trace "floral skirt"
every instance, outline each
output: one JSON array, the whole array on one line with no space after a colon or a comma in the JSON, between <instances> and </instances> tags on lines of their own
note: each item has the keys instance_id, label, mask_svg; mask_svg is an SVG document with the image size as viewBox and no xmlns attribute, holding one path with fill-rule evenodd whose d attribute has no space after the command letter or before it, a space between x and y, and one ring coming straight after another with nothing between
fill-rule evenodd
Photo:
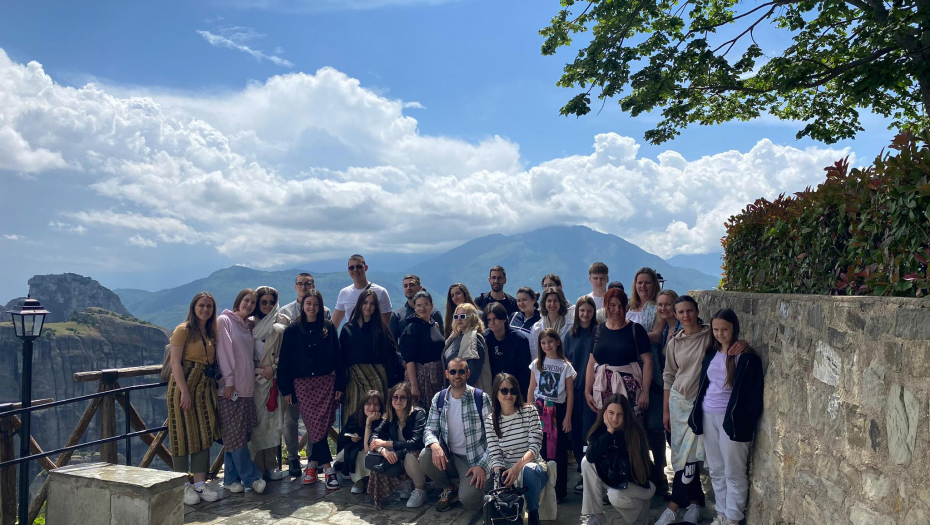
<instances>
[{"instance_id":1,"label":"floral skirt","mask_svg":"<svg viewBox=\"0 0 930 525\"><path fill-rule=\"evenodd\" d=\"M326 438L328 431L335 421L336 403L334 396L335 392L335 374L323 376L299 378L294 380L294 389L297 397L300 413L308 432L309 442L316 443Z\"/></svg>"},{"instance_id":2,"label":"floral skirt","mask_svg":"<svg viewBox=\"0 0 930 525\"><path fill-rule=\"evenodd\" d=\"M222 437L224 446L227 452L234 452L247 445L252 431L258 424L255 406L252 398L241 397L235 401L219 397L219 411L222 430Z\"/></svg>"},{"instance_id":3,"label":"floral skirt","mask_svg":"<svg viewBox=\"0 0 930 525\"><path fill-rule=\"evenodd\" d=\"M433 397L443 388L445 380L442 360L423 364L415 362L417 382L420 394L416 404L427 411L430 409ZM409 383L409 373L406 378Z\"/></svg>"}]
</instances>

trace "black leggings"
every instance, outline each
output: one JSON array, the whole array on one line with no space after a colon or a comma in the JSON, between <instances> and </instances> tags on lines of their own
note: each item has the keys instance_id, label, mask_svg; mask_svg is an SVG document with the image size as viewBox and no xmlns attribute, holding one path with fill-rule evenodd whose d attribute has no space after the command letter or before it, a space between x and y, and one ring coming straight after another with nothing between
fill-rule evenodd
<instances>
[{"instance_id":1,"label":"black leggings","mask_svg":"<svg viewBox=\"0 0 930 525\"><path fill-rule=\"evenodd\" d=\"M320 441L313 443L308 456L308 461L317 461L322 466L332 462L332 455L329 446L328 439L324 437L325 438Z\"/></svg>"},{"instance_id":2,"label":"black leggings","mask_svg":"<svg viewBox=\"0 0 930 525\"><path fill-rule=\"evenodd\" d=\"M676 471L673 482L671 501L681 507L686 507L692 502L704 502L704 495L700 478L700 462L686 464L686 470L690 466L694 465L694 475L690 482L686 484L683 480L685 470Z\"/></svg>"}]
</instances>

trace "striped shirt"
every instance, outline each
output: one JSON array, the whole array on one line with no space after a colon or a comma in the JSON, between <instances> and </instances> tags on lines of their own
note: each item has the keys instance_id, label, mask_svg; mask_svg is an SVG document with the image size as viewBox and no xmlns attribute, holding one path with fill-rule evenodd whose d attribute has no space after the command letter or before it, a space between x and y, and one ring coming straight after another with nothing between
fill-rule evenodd
<instances>
[{"instance_id":1,"label":"striped shirt","mask_svg":"<svg viewBox=\"0 0 930 525\"><path fill-rule=\"evenodd\" d=\"M498 438L494 430L493 414L489 414L486 419L485 426L487 433L489 466L492 470L497 467L510 468L520 460L528 450L534 452L534 461L540 461L543 437L540 419L536 407L528 404L524 406L514 414L509 416L500 415L500 428L502 437Z\"/></svg>"}]
</instances>

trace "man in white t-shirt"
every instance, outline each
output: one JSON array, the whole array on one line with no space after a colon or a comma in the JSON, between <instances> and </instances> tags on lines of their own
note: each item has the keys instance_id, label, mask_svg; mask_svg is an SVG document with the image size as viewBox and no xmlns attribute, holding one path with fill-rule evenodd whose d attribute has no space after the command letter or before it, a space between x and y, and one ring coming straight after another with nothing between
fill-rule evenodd
<instances>
[{"instance_id":1,"label":"man in white t-shirt","mask_svg":"<svg viewBox=\"0 0 930 525\"><path fill-rule=\"evenodd\" d=\"M596 310L600 310L604 307L603 300L607 290L607 285L609 281L608 268L606 264L602 262L596 262L589 267L589 281L592 287L592 292L586 295L590 297L594 300L596 306Z\"/></svg>"},{"instance_id":2,"label":"man in white t-shirt","mask_svg":"<svg viewBox=\"0 0 930 525\"><path fill-rule=\"evenodd\" d=\"M339 292L332 318L334 326L338 328L343 320L350 319L355 308L358 298L364 290L369 289L374 290L379 299L380 314L384 323L389 324L392 311L392 307L389 295L386 289L376 284L368 282L366 274L368 267L363 256L356 254L350 257L348 261L348 272L353 281L351 285L344 288Z\"/></svg>"}]
</instances>

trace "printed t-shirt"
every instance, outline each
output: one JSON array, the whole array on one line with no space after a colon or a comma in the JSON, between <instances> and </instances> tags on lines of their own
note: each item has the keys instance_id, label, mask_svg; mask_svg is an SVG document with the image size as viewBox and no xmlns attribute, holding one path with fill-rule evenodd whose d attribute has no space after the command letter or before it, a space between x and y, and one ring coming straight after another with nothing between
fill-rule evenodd
<instances>
[{"instance_id":1,"label":"printed t-shirt","mask_svg":"<svg viewBox=\"0 0 930 525\"><path fill-rule=\"evenodd\" d=\"M567 378L576 377L577 373L569 362L559 359L553 359L546 357L543 362L543 370L540 371L535 360L530 365L530 369L534 375L537 385L534 394L534 398L540 398L551 400L555 403L564 403L567 397L565 385Z\"/></svg>"}]
</instances>

